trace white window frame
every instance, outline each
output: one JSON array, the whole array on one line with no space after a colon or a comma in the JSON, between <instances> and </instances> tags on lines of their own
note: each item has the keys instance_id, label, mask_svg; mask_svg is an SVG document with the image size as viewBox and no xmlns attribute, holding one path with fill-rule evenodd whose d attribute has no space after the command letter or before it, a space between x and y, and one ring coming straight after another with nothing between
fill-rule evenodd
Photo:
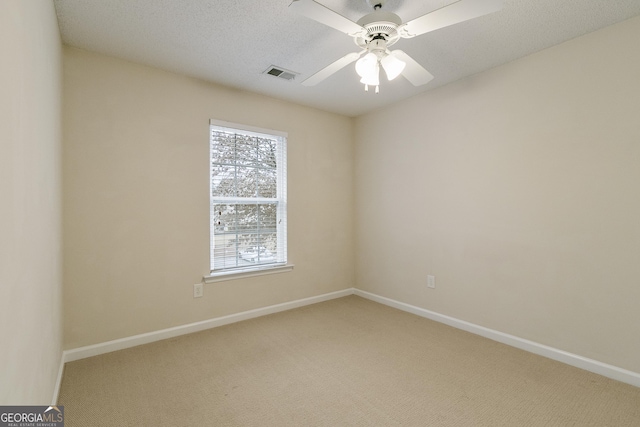
<instances>
[{"instance_id":1,"label":"white window frame","mask_svg":"<svg viewBox=\"0 0 640 427\"><path fill-rule=\"evenodd\" d=\"M293 265L287 263L287 139L288 135L286 132L278 131L211 119L209 135L209 178L210 186L209 190L210 208L210 275L203 277L206 283L252 276L257 275L283 272L293 270ZM211 166L213 143L213 130L276 140L277 174L277 194L275 198L268 198L216 197L212 196L212 179ZM260 202L275 202L277 207L277 252L276 261L272 263L247 266L235 266L230 268L214 269L215 235L213 206L222 203L258 203Z\"/></svg>"}]
</instances>

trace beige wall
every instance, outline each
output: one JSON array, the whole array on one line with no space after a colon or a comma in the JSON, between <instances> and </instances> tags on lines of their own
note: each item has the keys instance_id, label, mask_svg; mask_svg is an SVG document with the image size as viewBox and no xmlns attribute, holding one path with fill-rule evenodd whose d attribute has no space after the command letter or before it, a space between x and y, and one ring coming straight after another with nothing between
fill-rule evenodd
<instances>
[{"instance_id":1,"label":"beige wall","mask_svg":"<svg viewBox=\"0 0 640 427\"><path fill-rule=\"evenodd\" d=\"M356 275L358 288L640 373L640 67L640 18L635 18L414 98L387 109L360 117L356 122ZM436 275L436 290L426 289L426 275Z\"/></svg>"},{"instance_id":2,"label":"beige wall","mask_svg":"<svg viewBox=\"0 0 640 427\"><path fill-rule=\"evenodd\" d=\"M353 286L640 373L639 311L640 245L640 120L640 57L633 41L640 39L640 18L636 18L356 119L350 119L71 48L64 49L64 116L65 348L74 348L342 289ZM192 287L208 270L207 132L210 118L289 132L289 250L294 272L205 285L205 297L192 299ZM426 274L436 275L437 289L426 289Z\"/></svg>"},{"instance_id":3,"label":"beige wall","mask_svg":"<svg viewBox=\"0 0 640 427\"><path fill-rule=\"evenodd\" d=\"M61 45L53 2L36 0L2 0L0 4L0 328L0 404L45 405L51 403L61 357L62 337L61 184L60 171L61 133Z\"/></svg>"},{"instance_id":4,"label":"beige wall","mask_svg":"<svg viewBox=\"0 0 640 427\"><path fill-rule=\"evenodd\" d=\"M354 280L352 119L212 84L77 49L64 48L64 118L65 348L69 349L353 287ZM289 261L296 265L293 272L206 284L203 298L193 299L193 285L209 272L208 137L210 118L288 132Z\"/></svg>"}]
</instances>

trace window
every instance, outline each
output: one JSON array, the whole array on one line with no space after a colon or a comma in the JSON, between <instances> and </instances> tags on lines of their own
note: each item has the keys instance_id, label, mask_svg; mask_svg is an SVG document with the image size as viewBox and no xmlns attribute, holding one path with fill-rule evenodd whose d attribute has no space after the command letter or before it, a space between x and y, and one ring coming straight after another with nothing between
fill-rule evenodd
<instances>
[{"instance_id":1,"label":"window","mask_svg":"<svg viewBox=\"0 0 640 427\"><path fill-rule=\"evenodd\" d=\"M287 264L286 133L252 128L245 126L211 120L210 129L210 211L211 271L212 275L263 269L281 266Z\"/></svg>"}]
</instances>

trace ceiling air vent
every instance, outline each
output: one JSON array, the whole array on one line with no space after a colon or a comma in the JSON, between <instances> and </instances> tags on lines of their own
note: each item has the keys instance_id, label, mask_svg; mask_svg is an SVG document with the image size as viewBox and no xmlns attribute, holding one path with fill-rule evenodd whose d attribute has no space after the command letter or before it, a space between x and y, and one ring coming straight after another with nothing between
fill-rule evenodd
<instances>
[{"instance_id":1,"label":"ceiling air vent","mask_svg":"<svg viewBox=\"0 0 640 427\"><path fill-rule=\"evenodd\" d=\"M275 66L271 66L263 73L269 75L287 80L293 80L299 73L283 69L283 68Z\"/></svg>"}]
</instances>

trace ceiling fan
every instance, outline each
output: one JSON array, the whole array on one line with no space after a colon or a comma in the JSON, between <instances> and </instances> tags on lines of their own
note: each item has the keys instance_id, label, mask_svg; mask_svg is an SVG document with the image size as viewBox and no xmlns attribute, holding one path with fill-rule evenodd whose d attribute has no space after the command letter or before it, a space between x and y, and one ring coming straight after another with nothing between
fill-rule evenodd
<instances>
[{"instance_id":1,"label":"ceiling fan","mask_svg":"<svg viewBox=\"0 0 640 427\"><path fill-rule=\"evenodd\" d=\"M346 55L311 76L301 83L306 86L312 86L317 84L356 60L356 70L367 91L369 86L375 86L375 93L379 91L379 71L381 65L390 81L401 74L416 87L429 82L433 77L430 73L411 57L401 50L390 51L389 47L396 43L400 38L409 38L495 12L502 8L502 0L460 0L407 22L403 23L399 15L381 10L387 0L365 0L375 11L364 16L356 23L313 0L293 0L289 7L297 13L340 31L352 37L361 50Z\"/></svg>"}]
</instances>

